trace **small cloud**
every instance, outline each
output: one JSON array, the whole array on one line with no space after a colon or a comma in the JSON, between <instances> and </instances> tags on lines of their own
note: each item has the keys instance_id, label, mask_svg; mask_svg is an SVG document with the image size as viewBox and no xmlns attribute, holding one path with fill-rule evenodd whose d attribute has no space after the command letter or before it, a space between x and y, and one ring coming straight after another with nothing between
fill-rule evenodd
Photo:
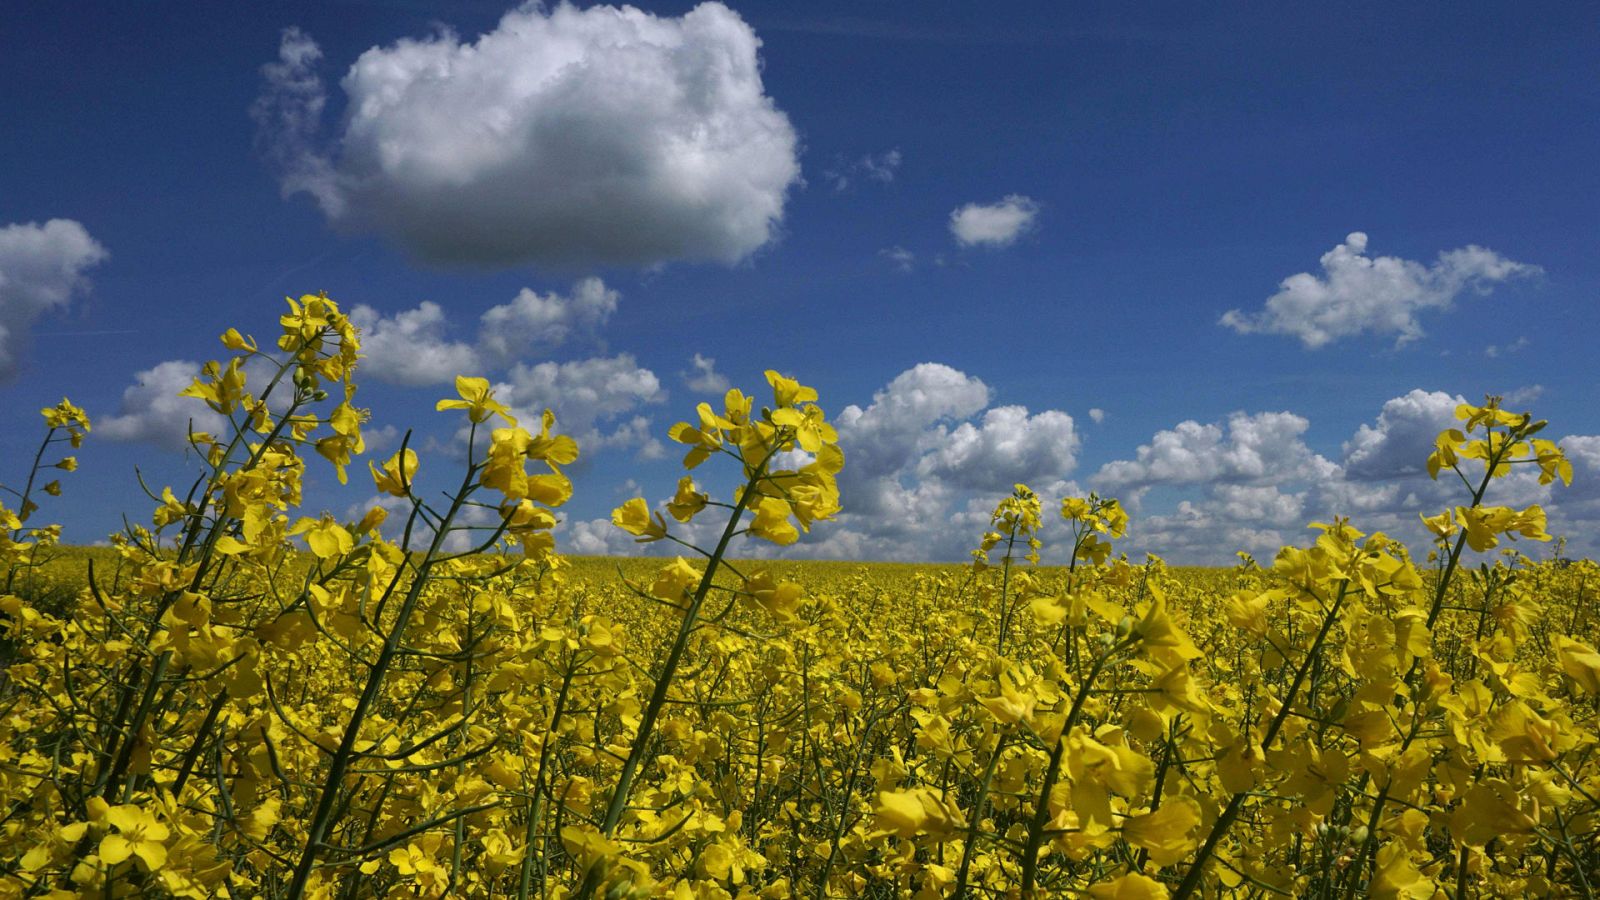
<instances>
[{"instance_id":1,"label":"small cloud","mask_svg":"<svg viewBox=\"0 0 1600 900\"><path fill-rule=\"evenodd\" d=\"M908 273L914 270L916 259L916 254L900 245L879 250L879 255L889 260L898 271Z\"/></svg>"},{"instance_id":2,"label":"small cloud","mask_svg":"<svg viewBox=\"0 0 1600 900\"><path fill-rule=\"evenodd\" d=\"M830 184L836 193L847 191L857 177L883 184L887 184L892 182L902 161L901 151L897 148L874 154L868 154L848 163L838 161L833 167L823 171L823 179Z\"/></svg>"},{"instance_id":3,"label":"small cloud","mask_svg":"<svg viewBox=\"0 0 1600 900\"><path fill-rule=\"evenodd\" d=\"M1019 237L1033 228L1040 208L1038 203L1025 195L1011 194L998 202L986 205L968 203L950 213L949 227L957 242L963 246L984 245L994 247L1003 247L1014 243Z\"/></svg>"},{"instance_id":4,"label":"small cloud","mask_svg":"<svg viewBox=\"0 0 1600 900\"><path fill-rule=\"evenodd\" d=\"M1531 344L1527 336L1522 336L1505 345L1490 345L1485 348L1484 354L1489 358L1497 358L1501 356L1513 354L1527 348Z\"/></svg>"},{"instance_id":5,"label":"small cloud","mask_svg":"<svg viewBox=\"0 0 1600 900\"><path fill-rule=\"evenodd\" d=\"M715 370L715 359L695 353L691 361L693 372L680 373L691 392L717 396L725 395L731 385L727 378Z\"/></svg>"},{"instance_id":6,"label":"small cloud","mask_svg":"<svg viewBox=\"0 0 1600 900\"><path fill-rule=\"evenodd\" d=\"M366 448L365 452L372 455L385 454L398 448L403 433L396 425L390 424L379 426L363 426L361 432Z\"/></svg>"},{"instance_id":7,"label":"small cloud","mask_svg":"<svg viewBox=\"0 0 1600 900\"><path fill-rule=\"evenodd\" d=\"M1504 398L1504 403L1520 406L1536 402L1543 394L1545 390L1544 386L1540 384L1534 384L1521 387L1506 394Z\"/></svg>"},{"instance_id":8,"label":"small cloud","mask_svg":"<svg viewBox=\"0 0 1600 900\"><path fill-rule=\"evenodd\" d=\"M1423 333L1417 314L1428 309L1448 310L1457 296L1469 289L1486 295L1496 283L1540 273L1539 267L1516 262L1475 244L1442 253L1431 266L1397 257L1367 257L1367 234L1353 231L1340 245L1321 256L1322 276L1303 272L1283 280L1260 312L1228 311L1219 323L1242 334L1267 333L1295 336L1309 349L1316 349L1338 339L1366 333L1395 335L1397 347L1421 338Z\"/></svg>"},{"instance_id":9,"label":"small cloud","mask_svg":"<svg viewBox=\"0 0 1600 900\"><path fill-rule=\"evenodd\" d=\"M1096 424L1103 422L1106 416L1105 410L1098 408L1092 408L1088 410L1088 417Z\"/></svg>"},{"instance_id":10,"label":"small cloud","mask_svg":"<svg viewBox=\"0 0 1600 900\"><path fill-rule=\"evenodd\" d=\"M652 371L639 365L633 356L624 352L613 357L597 357L568 362L518 363L508 374L504 383L495 385L499 395L520 419L536 423L546 407L555 413L558 432L573 436L585 454L609 447L633 447L643 458L653 458L665 451L651 429L651 421L638 410L664 402L668 394Z\"/></svg>"}]
</instances>

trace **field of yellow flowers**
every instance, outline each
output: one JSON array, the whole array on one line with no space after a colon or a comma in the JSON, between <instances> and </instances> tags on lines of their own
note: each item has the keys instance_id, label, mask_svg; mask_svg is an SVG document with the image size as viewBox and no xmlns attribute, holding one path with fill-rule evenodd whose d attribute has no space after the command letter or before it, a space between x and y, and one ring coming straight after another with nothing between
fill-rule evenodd
<instances>
[{"instance_id":1,"label":"field of yellow flowers","mask_svg":"<svg viewBox=\"0 0 1600 900\"><path fill-rule=\"evenodd\" d=\"M300 514L306 465L357 466L365 414L355 403L360 334L331 299L294 300L266 347L232 329L221 340L232 357L208 364L188 392L228 419L231 433L191 435L206 469L196 482L151 491L155 513L105 551L68 551L36 517L92 425L69 401L45 410L45 442L0 517L0 897L490 897L1357 897L1593 896L1600 883L1600 614L1591 609L1600 574L1595 562L1533 562L1509 541L1547 541L1543 511L1494 506L1495 478L1531 466L1544 482L1571 479L1571 468L1530 415L1464 405L1427 462L1433 476L1461 481L1460 504L1424 519L1435 544L1409 548L1344 520L1315 525L1309 545L1230 570L1179 570L1117 553L1128 516L1114 499L1041 497L1018 484L964 566L749 563L728 555L736 537L786 544L841 509L836 476L848 460L811 389L771 371L760 398L736 391L671 429L688 471L661 508L636 498L614 511L615 524L645 542L681 542L673 560L570 561L556 555L551 531L573 488L563 471L581 451L552 418L516 423L482 378L461 377L439 413L461 419L470 452L445 503L412 489L427 461L408 446L358 472L390 499L356 522ZM1059 514L1072 526L1069 566L1038 566L1041 520ZM727 467L743 484L732 496L711 497L693 480L700 467ZM685 543L678 525L700 517L719 525L715 546ZM245 361L275 359L271 381L247 384Z\"/></svg>"}]
</instances>

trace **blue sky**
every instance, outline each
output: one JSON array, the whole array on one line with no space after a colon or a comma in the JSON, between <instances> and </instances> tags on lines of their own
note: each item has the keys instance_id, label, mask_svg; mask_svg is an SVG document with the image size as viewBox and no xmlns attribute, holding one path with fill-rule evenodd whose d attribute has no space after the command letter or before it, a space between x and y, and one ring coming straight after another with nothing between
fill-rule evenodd
<instances>
[{"instance_id":1,"label":"blue sky","mask_svg":"<svg viewBox=\"0 0 1600 900\"><path fill-rule=\"evenodd\" d=\"M325 290L379 334L360 395L378 439L415 427L447 469L455 421L431 411L451 366L473 365L527 409L551 404L586 446L561 546L589 553L632 549L603 519L622 498L670 496L678 455L658 443L720 379L753 392L771 367L815 385L846 441L845 513L792 552L841 557L957 558L979 538L994 498L1022 479L1048 494L1093 489L1125 497L1136 510L1129 547L1207 563L1301 539L1303 523L1334 514L1414 537L1416 516L1459 499L1415 470L1457 398L1502 392L1551 421L1580 472L1571 490L1508 484L1504 503L1543 502L1576 549L1594 553L1600 517L1599 329L1599 41L1582 4L1199 5L648 3L635 10L377 1L267 4L26 4L0 33L0 402L2 478L15 480L31 456L36 409L68 394L98 426L50 516L85 543L148 511L132 473L176 483L192 465L176 447L187 413L172 395L226 327L269 335L284 295ZM342 491L313 463L309 505L346 515L371 499L364 477Z\"/></svg>"}]
</instances>

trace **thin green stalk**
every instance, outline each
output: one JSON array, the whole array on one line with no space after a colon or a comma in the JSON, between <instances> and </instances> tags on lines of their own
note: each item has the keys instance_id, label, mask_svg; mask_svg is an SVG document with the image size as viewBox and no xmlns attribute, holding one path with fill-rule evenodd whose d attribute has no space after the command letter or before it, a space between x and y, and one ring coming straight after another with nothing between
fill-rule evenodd
<instances>
[{"instance_id":1,"label":"thin green stalk","mask_svg":"<svg viewBox=\"0 0 1600 900\"><path fill-rule=\"evenodd\" d=\"M331 816L345 774L355 754L354 747L367 714L379 694L389 666L401 647L404 632L429 579L430 571L448 533L448 528L466 499L478 467L469 464L463 483L453 499L451 508L436 529L429 548L417 570L395 623L369 673L365 686L329 765L329 771L313 815L305 846L289 887L288 900L299 900L304 894L306 885L332 823ZM395 577L399 578L403 570L397 570Z\"/></svg>"},{"instance_id":2,"label":"thin green stalk","mask_svg":"<svg viewBox=\"0 0 1600 900\"><path fill-rule=\"evenodd\" d=\"M1106 650L1096 658L1087 676L1081 683L1067 717L1053 746L1037 802L1028 826L1028 833L1022 857L1022 898L1032 897L1036 878L1039 850L1043 842L1044 828L1049 818L1049 798L1058 779L1063 752L1069 734L1076 723L1097 676L1113 656L1133 643L1132 638Z\"/></svg>"},{"instance_id":3,"label":"thin green stalk","mask_svg":"<svg viewBox=\"0 0 1600 900\"><path fill-rule=\"evenodd\" d=\"M765 476L768 462L777 447L783 444L781 437L753 471L731 514L688 608L685 612L678 632L655 683L600 827L602 836L610 837L621 819L634 780L646 754L657 720L664 705L674 676L697 623L700 609L713 584L714 577L752 499L756 496L759 483ZM581 898L589 897L598 885L601 874L601 860L590 865L575 896Z\"/></svg>"},{"instance_id":4,"label":"thin green stalk","mask_svg":"<svg viewBox=\"0 0 1600 900\"><path fill-rule=\"evenodd\" d=\"M1301 686L1309 672L1313 661L1320 652L1340 612L1350 583L1341 580L1339 592L1325 616L1318 634L1305 659L1299 667L1279 710L1270 723L1264 734L1261 746L1263 753L1270 748L1278 732L1290 714ZM1235 820L1249 791L1243 791L1234 794L1212 828L1173 896L1173 900L1185 900L1197 890L1210 857Z\"/></svg>"}]
</instances>

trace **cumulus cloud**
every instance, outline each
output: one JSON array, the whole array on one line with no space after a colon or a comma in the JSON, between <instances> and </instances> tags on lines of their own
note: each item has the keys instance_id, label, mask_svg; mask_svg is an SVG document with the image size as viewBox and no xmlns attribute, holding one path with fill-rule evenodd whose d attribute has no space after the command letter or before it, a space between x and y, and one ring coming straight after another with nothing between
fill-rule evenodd
<instances>
[{"instance_id":1,"label":"cumulus cloud","mask_svg":"<svg viewBox=\"0 0 1600 900\"><path fill-rule=\"evenodd\" d=\"M1104 410L1099 408L1092 408L1088 410L1088 416L1094 424L1099 424L1104 421L1106 414Z\"/></svg>"},{"instance_id":2,"label":"cumulus cloud","mask_svg":"<svg viewBox=\"0 0 1600 900\"><path fill-rule=\"evenodd\" d=\"M1133 558L1140 552L1155 553L1170 562L1181 564L1224 565L1231 563L1233 554L1242 550L1264 562L1271 559L1279 548L1299 538L1297 530L1273 527L1259 520L1236 517L1214 498L1200 501L1182 499L1172 512L1134 518L1127 543L1121 549L1137 548Z\"/></svg>"},{"instance_id":3,"label":"cumulus cloud","mask_svg":"<svg viewBox=\"0 0 1600 900\"><path fill-rule=\"evenodd\" d=\"M78 221L65 219L53 219L43 223L11 224L0 229L0 384L16 377L30 341L30 331L34 322L45 313L64 309L74 296L88 289L89 283L84 272L107 259L109 254Z\"/></svg>"},{"instance_id":4,"label":"cumulus cloud","mask_svg":"<svg viewBox=\"0 0 1600 900\"><path fill-rule=\"evenodd\" d=\"M938 440L934 449L918 461L917 472L921 477L933 476L952 486L980 490L1001 490L1009 483L1032 482L1061 475L1075 467L1079 441L1072 417L1054 409L1031 415L1023 406L1004 406L988 409L978 422L962 422Z\"/></svg>"},{"instance_id":5,"label":"cumulus cloud","mask_svg":"<svg viewBox=\"0 0 1600 900\"><path fill-rule=\"evenodd\" d=\"M1160 484L1188 484L1211 482L1250 484L1272 484L1296 478L1329 477L1337 471L1336 465L1311 450L1300 438L1310 426L1309 420L1289 412L1268 412L1252 414L1237 411L1222 423L1182 422L1172 429L1156 432L1150 443L1137 447L1134 459L1116 460L1103 465L1092 481L1111 490L1141 489Z\"/></svg>"},{"instance_id":6,"label":"cumulus cloud","mask_svg":"<svg viewBox=\"0 0 1600 900\"><path fill-rule=\"evenodd\" d=\"M1151 551L1179 564L1227 565L1239 549L1266 563L1284 545L1305 545L1315 536L1306 525L1344 515L1365 532L1382 531L1405 541L1420 555L1431 543L1418 518L1463 503L1461 484L1447 477L1432 481L1419 468L1438 429L1454 424L1455 396L1418 389L1389 400L1343 444L1342 466L1305 443L1310 421L1291 412L1239 412L1207 425L1191 420L1157 432L1127 458L1110 461L1082 486L1070 479L1080 441L1070 416L1051 409L1034 414L1016 406L990 406L994 392L979 379L944 364L924 363L900 373L864 406L848 405L834 420L848 462L840 476L842 512L788 549L751 541L734 548L739 555L892 560L961 560L989 527L990 511L1015 481L1029 484L1045 499L1048 512L1059 498L1096 491L1123 499L1133 513L1129 535L1117 547L1134 558ZM1552 533L1573 536L1568 555L1600 552L1593 535L1600 532L1600 436L1575 435L1559 439L1577 470L1573 488L1541 485L1527 466L1496 482L1489 502L1520 507L1539 502L1549 513ZM563 546L581 553L628 554L673 552L671 547L637 545L602 518L563 525ZM1043 532L1045 562L1060 561L1070 540L1061 521L1047 514ZM710 518L683 532L688 539L712 539ZM1519 548L1537 555L1554 553L1554 545L1522 543ZM804 465L804 453L782 463Z\"/></svg>"},{"instance_id":7,"label":"cumulus cloud","mask_svg":"<svg viewBox=\"0 0 1600 900\"><path fill-rule=\"evenodd\" d=\"M542 294L525 287L511 302L490 308L481 318L475 343L447 338L451 325L443 308L427 300L414 309L386 315L367 305L357 305L351 312L352 321L362 330L363 357L362 376L405 386L421 386L451 382L456 375L502 369L524 356L549 352L578 337L594 337L618 306L619 294L594 276L578 281L567 296L554 292Z\"/></svg>"},{"instance_id":8,"label":"cumulus cloud","mask_svg":"<svg viewBox=\"0 0 1600 900\"><path fill-rule=\"evenodd\" d=\"M873 401L865 408L853 404L847 406L838 414L835 423L842 436L848 435L847 451L850 455L845 478L875 478L897 472L910 461L929 430L948 420L964 419L978 413L989 404L990 390L984 382L946 365L930 362L919 364L899 374L884 388L874 394Z\"/></svg>"},{"instance_id":9,"label":"cumulus cloud","mask_svg":"<svg viewBox=\"0 0 1600 900\"><path fill-rule=\"evenodd\" d=\"M730 381L715 369L715 359L695 353L692 358L691 363L693 370L682 375L688 388L695 393L717 396L725 395L731 386Z\"/></svg>"},{"instance_id":10,"label":"cumulus cloud","mask_svg":"<svg viewBox=\"0 0 1600 900\"><path fill-rule=\"evenodd\" d=\"M1423 472L1426 458L1433 448L1436 437L1443 429L1458 427L1454 409L1466 400L1458 395L1414 389L1404 395L1386 401L1374 423L1360 425L1354 434L1343 446L1343 463L1346 474L1359 479L1384 479Z\"/></svg>"},{"instance_id":11,"label":"cumulus cloud","mask_svg":"<svg viewBox=\"0 0 1600 900\"><path fill-rule=\"evenodd\" d=\"M585 453L612 446L632 446L645 457L661 456L665 449L653 435L648 417L639 414L640 409L663 402L667 395L654 372L639 365L632 355L624 353L609 357L599 357L569 362L518 363L496 389L499 396L518 416L535 422L546 407L555 412L559 431L574 437Z\"/></svg>"},{"instance_id":12,"label":"cumulus cloud","mask_svg":"<svg viewBox=\"0 0 1600 900\"><path fill-rule=\"evenodd\" d=\"M480 369L480 356L471 344L447 340L445 336L448 326L446 315L439 305L425 300L415 309L386 317L368 305L358 305L351 310L351 320L362 332L362 359L359 370L362 376L405 386L421 386L450 382L457 374L474 374Z\"/></svg>"},{"instance_id":13,"label":"cumulus cloud","mask_svg":"<svg viewBox=\"0 0 1600 900\"><path fill-rule=\"evenodd\" d=\"M1075 466L1080 443L1071 416L1056 410L1033 412L1017 405L991 406L992 391L983 381L944 364L928 362L906 369L877 391L868 405L848 405L833 419L847 463L840 474L842 512L789 547L780 548L755 540L741 542L732 551L739 556L768 557L906 560L962 560L989 527L992 509L1019 481L1031 485L1050 501L1082 491L1064 478ZM570 522L559 539L575 553L638 555L675 552L669 545L635 545L605 519ZM685 540L714 541L717 522L709 517L680 530ZM781 467L799 467L809 462L809 455L796 450L776 462ZM665 498L647 492L657 504Z\"/></svg>"},{"instance_id":14,"label":"cumulus cloud","mask_svg":"<svg viewBox=\"0 0 1600 900\"><path fill-rule=\"evenodd\" d=\"M1285 412L1233 413L1222 422L1206 423L1189 420L1154 434L1149 442L1136 448L1133 458L1108 461L1090 480L1091 487L1122 500L1135 512L1124 549L1132 553L1154 552L1176 563L1227 564L1238 549L1269 558L1280 545L1297 540L1308 510L1318 507L1315 487L1341 480L1341 468L1309 447L1303 439L1311 423L1302 416ZM1164 489L1160 504L1146 501L1152 489Z\"/></svg>"},{"instance_id":15,"label":"cumulus cloud","mask_svg":"<svg viewBox=\"0 0 1600 900\"><path fill-rule=\"evenodd\" d=\"M927 362L903 371L876 393L868 406L848 405L834 420L847 461L839 477L843 509L838 519L798 545L790 554L828 558L959 559L976 543L988 526L993 506L1016 482L1026 483L1052 497L1077 488L1062 480L1075 466L1080 443L1072 417L1056 409L1032 413L1022 405L990 406L993 392L983 381L947 365Z\"/></svg>"},{"instance_id":16,"label":"cumulus cloud","mask_svg":"<svg viewBox=\"0 0 1600 900\"><path fill-rule=\"evenodd\" d=\"M1225 422L1205 425L1190 421L1157 433L1130 458L1104 464L1089 485L1130 502L1135 511L1124 550L1155 552L1175 562L1208 565L1228 564L1234 551L1244 549L1265 562L1284 544L1304 545L1311 537L1305 525L1343 515L1365 532L1382 531L1404 541L1419 555L1432 544L1419 518L1467 502L1463 486L1452 475L1430 480L1423 465L1439 430L1460 426L1454 415L1460 396L1417 389L1386 401L1371 422L1360 424L1342 446L1341 464L1330 462L1302 441L1309 422L1291 413L1236 413ZM1593 553L1600 545L1592 536L1600 527L1600 437L1576 435L1558 439L1575 465L1574 486L1538 485L1536 470L1525 466L1494 482L1486 503L1519 507L1540 503L1549 515L1551 533L1574 537L1573 553ZM1553 546L1523 543L1520 548L1535 555L1553 552Z\"/></svg>"},{"instance_id":17,"label":"cumulus cloud","mask_svg":"<svg viewBox=\"0 0 1600 900\"><path fill-rule=\"evenodd\" d=\"M949 220L951 233L960 245L1001 247L1010 245L1033 228L1040 206L1026 195L1012 194L995 203L987 204L969 203L951 212Z\"/></svg>"},{"instance_id":18,"label":"cumulus cloud","mask_svg":"<svg viewBox=\"0 0 1600 900\"><path fill-rule=\"evenodd\" d=\"M553 292L543 295L525 287L511 303L493 307L482 316L479 343L485 353L495 359L506 361L535 352L549 351L580 335L592 336L607 322L618 306L619 292L609 288L596 276L577 281L569 295L564 296Z\"/></svg>"},{"instance_id":19,"label":"cumulus cloud","mask_svg":"<svg viewBox=\"0 0 1600 900\"><path fill-rule=\"evenodd\" d=\"M118 411L115 415L95 417L94 436L120 442L145 442L170 450L183 450L189 446L188 437L192 425L193 431L224 435L226 428L225 420L200 400L178 394L190 385L201 368L201 363L185 360L169 360L136 374L134 383L124 390Z\"/></svg>"},{"instance_id":20,"label":"cumulus cloud","mask_svg":"<svg viewBox=\"0 0 1600 900\"><path fill-rule=\"evenodd\" d=\"M1426 310L1448 310L1458 296L1469 289L1486 294L1498 283L1539 273L1539 268L1507 259L1493 251L1474 245L1443 252L1431 266L1395 257L1371 257L1366 254L1368 239L1363 232L1354 232L1321 258L1322 276L1304 272L1285 279L1262 310L1250 314L1237 309L1227 312L1219 322L1242 334L1267 333L1297 336L1306 348L1318 348L1338 339L1366 333L1395 335L1397 346L1413 341L1424 335L1417 315Z\"/></svg>"},{"instance_id":21,"label":"cumulus cloud","mask_svg":"<svg viewBox=\"0 0 1600 900\"><path fill-rule=\"evenodd\" d=\"M328 97L318 71L321 52L311 39L293 28L283 34L278 61L262 68L266 88L253 108L265 154L279 171L285 194L309 193L336 228L382 233L422 260L444 264L649 265L674 260L740 261L771 240L781 224L788 190L799 178L796 132L762 86L759 40L748 24L723 4L708 1L679 17L658 16L630 7L525 4L507 13L492 31L466 42L447 30L367 50L339 82L347 103L338 131L325 139L319 131Z\"/></svg>"}]
</instances>

